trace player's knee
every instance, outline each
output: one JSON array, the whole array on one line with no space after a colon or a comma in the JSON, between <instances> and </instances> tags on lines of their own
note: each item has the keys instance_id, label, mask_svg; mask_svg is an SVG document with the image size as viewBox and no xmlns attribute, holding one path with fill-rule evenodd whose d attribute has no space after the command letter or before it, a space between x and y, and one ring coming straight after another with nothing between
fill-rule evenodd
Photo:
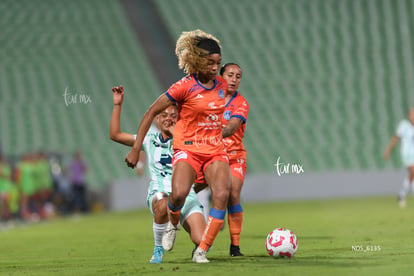
<instances>
[{"instance_id":1,"label":"player's knee","mask_svg":"<svg viewBox=\"0 0 414 276\"><path fill-rule=\"evenodd\" d=\"M240 191L236 191L232 190L229 197L229 202L232 202L230 203L235 204L239 202L240 200Z\"/></svg>"},{"instance_id":2,"label":"player's knee","mask_svg":"<svg viewBox=\"0 0 414 276\"><path fill-rule=\"evenodd\" d=\"M176 207L184 205L185 200L186 196L185 194L177 193L173 194L170 194L169 200L169 204Z\"/></svg>"},{"instance_id":3,"label":"player's knee","mask_svg":"<svg viewBox=\"0 0 414 276\"><path fill-rule=\"evenodd\" d=\"M161 215L165 213L166 215L167 213L167 205L168 201L167 198L164 198L158 201L157 202L155 207L155 211L159 214Z\"/></svg>"},{"instance_id":4,"label":"player's knee","mask_svg":"<svg viewBox=\"0 0 414 276\"><path fill-rule=\"evenodd\" d=\"M227 202L227 201L229 197L229 189L221 188L223 189L216 189L213 194L213 199L214 199L220 202Z\"/></svg>"}]
</instances>

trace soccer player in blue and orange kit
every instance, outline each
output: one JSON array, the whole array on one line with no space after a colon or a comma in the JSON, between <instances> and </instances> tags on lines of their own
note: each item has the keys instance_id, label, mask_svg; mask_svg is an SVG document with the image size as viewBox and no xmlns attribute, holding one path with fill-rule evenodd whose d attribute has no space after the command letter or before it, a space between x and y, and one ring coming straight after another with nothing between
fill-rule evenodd
<instances>
[{"instance_id":1,"label":"soccer player in blue and orange kit","mask_svg":"<svg viewBox=\"0 0 414 276\"><path fill-rule=\"evenodd\" d=\"M226 101L225 110L222 119L223 128L222 132L224 140L225 148L228 154L231 173L231 183L230 194L228 202L228 222L231 239L230 252L230 256L244 256L240 251L239 243L243 220L243 210L240 201L240 196L246 172L246 151L242 142L246 126L247 117L249 112L249 105L245 98L240 93L238 89L242 76L242 71L239 65L232 63L227 63L220 69L220 75L228 82L228 87L225 99Z\"/></svg>"},{"instance_id":2,"label":"soccer player in blue and orange kit","mask_svg":"<svg viewBox=\"0 0 414 276\"><path fill-rule=\"evenodd\" d=\"M206 256L207 251L212 245L224 222L229 194L230 184L230 170L227 156L223 145L221 118L224 112L227 83L223 78L217 75L221 65L221 47L219 42L215 37L200 30L182 33L176 44L176 52L179 62L179 66L187 75L173 85L152 104L145 114L140 124L134 146L125 159L128 167L135 167L139 158L139 152L146 133L156 115L173 103L177 103L179 110L179 116L174 131L173 147L174 153L173 158L172 191L169 196L168 205L170 221L174 228L178 228L180 213L186 197L196 179L203 177L211 188L213 198L207 225L200 244L194 252L192 260L197 263L205 263L209 262Z\"/></svg>"}]
</instances>

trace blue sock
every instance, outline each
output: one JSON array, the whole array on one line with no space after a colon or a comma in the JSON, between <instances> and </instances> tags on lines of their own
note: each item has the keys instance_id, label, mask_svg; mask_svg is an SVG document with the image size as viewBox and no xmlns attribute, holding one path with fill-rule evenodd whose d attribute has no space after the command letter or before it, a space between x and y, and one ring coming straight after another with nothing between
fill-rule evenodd
<instances>
[{"instance_id":1,"label":"blue sock","mask_svg":"<svg viewBox=\"0 0 414 276\"><path fill-rule=\"evenodd\" d=\"M235 205L229 206L228 207L228 213L230 214L235 213L239 213L243 212L243 210L241 205L240 203Z\"/></svg>"},{"instance_id":2,"label":"blue sock","mask_svg":"<svg viewBox=\"0 0 414 276\"><path fill-rule=\"evenodd\" d=\"M209 215L212 217L216 218L217 219L224 220L226 212L226 210L219 210L212 208L211 207Z\"/></svg>"}]
</instances>

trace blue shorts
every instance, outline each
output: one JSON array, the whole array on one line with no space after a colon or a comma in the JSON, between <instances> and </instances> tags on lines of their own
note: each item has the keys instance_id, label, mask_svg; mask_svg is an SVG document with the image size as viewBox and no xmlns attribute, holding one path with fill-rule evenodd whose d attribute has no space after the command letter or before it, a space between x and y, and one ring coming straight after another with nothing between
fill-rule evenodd
<instances>
[{"instance_id":1,"label":"blue shorts","mask_svg":"<svg viewBox=\"0 0 414 276\"><path fill-rule=\"evenodd\" d=\"M199 213L204 216L203 206L202 205L198 199L197 195L196 194L192 188L186 198L185 203L182 209L181 208L180 222L182 226L184 222L191 214L195 213ZM150 210L151 214L154 215L152 205L153 200L154 196L159 192L162 192L168 195L170 193L156 190L152 190L148 195L147 198L147 205Z\"/></svg>"}]
</instances>

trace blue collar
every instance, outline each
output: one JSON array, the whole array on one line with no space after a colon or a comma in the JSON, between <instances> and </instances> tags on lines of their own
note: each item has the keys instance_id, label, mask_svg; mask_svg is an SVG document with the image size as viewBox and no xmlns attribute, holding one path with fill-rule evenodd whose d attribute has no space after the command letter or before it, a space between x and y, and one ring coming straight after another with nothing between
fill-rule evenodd
<instances>
[{"instance_id":1,"label":"blue collar","mask_svg":"<svg viewBox=\"0 0 414 276\"><path fill-rule=\"evenodd\" d=\"M236 96L237 98L238 92L239 91L235 91L235 92L232 96L228 102L229 103L226 103L225 107L227 107L232 101Z\"/></svg>"},{"instance_id":2,"label":"blue collar","mask_svg":"<svg viewBox=\"0 0 414 276\"><path fill-rule=\"evenodd\" d=\"M162 143L167 143L170 139L171 141L172 137L167 137L164 141L164 139L161 132L159 134L159 138Z\"/></svg>"},{"instance_id":3,"label":"blue collar","mask_svg":"<svg viewBox=\"0 0 414 276\"><path fill-rule=\"evenodd\" d=\"M217 80L215 77L214 81L214 85L210 88L206 88L203 84L201 84L195 74L193 74L193 76L196 81L196 83L204 89L207 90L211 90L215 88L217 84Z\"/></svg>"}]
</instances>

